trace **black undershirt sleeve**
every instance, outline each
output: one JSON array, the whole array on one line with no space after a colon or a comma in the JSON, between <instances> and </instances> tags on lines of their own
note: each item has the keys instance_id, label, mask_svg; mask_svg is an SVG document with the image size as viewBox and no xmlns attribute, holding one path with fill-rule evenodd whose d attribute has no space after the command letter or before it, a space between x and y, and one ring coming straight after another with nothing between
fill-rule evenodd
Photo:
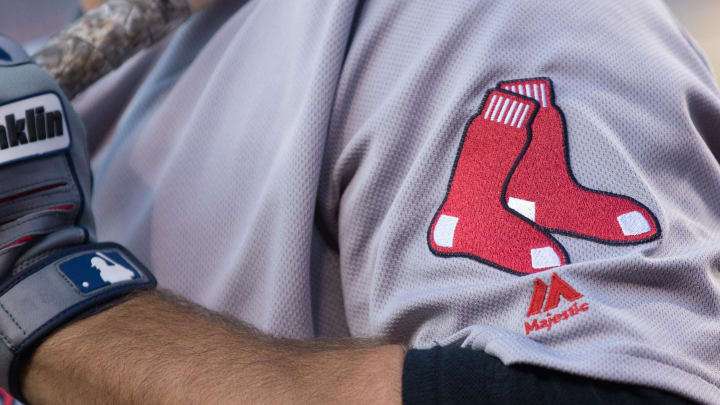
<instances>
[{"instance_id":1,"label":"black undershirt sleeve","mask_svg":"<svg viewBox=\"0 0 720 405\"><path fill-rule=\"evenodd\" d=\"M494 405L499 404L549 404L556 405L571 404L575 405L598 404L659 404L685 405L695 403L674 394L651 388L596 380L533 366L523 365L506 366L498 359L479 350L454 347L438 347L432 349L408 351L404 364L402 383L403 403L407 405L464 404Z\"/></svg>"}]
</instances>

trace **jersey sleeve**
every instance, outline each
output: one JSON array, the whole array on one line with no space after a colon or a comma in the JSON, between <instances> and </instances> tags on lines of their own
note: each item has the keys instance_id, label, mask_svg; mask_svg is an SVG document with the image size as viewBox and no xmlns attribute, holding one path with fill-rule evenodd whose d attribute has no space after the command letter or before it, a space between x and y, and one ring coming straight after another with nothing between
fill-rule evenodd
<instances>
[{"instance_id":1,"label":"jersey sleeve","mask_svg":"<svg viewBox=\"0 0 720 405\"><path fill-rule=\"evenodd\" d=\"M506 366L498 359L480 350L450 346L437 346L430 349L415 349L408 351L404 365L402 381L403 404L412 405L481 404L491 405L510 404L550 404L559 405L590 404L627 404L689 405L695 402L672 393L638 385L609 382L565 373L537 366L523 365Z\"/></svg>"},{"instance_id":2,"label":"jersey sleeve","mask_svg":"<svg viewBox=\"0 0 720 405\"><path fill-rule=\"evenodd\" d=\"M717 128L720 124L720 99L708 65L662 3L648 1L587 3L506 1L500 2L367 2L359 17L340 80L326 148L319 191L317 223L328 239L337 241L345 309L350 333L356 336L385 336L424 350L439 345L479 350L498 358L505 364L526 364L608 381L653 387L711 403L720 394L719 305L720 174Z\"/></svg>"}]
</instances>

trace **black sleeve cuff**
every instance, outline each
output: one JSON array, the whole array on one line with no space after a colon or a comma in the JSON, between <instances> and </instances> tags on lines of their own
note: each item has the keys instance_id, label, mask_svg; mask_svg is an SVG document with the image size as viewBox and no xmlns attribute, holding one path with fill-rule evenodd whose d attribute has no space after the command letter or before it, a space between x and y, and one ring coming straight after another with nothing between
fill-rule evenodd
<instances>
[{"instance_id":1,"label":"black sleeve cuff","mask_svg":"<svg viewBox=\"0 0 720 405\"><path fill-rule=\"evenodd\" d=\"M505 366L500 360L481 351L466 348L437 346L431 349L408 351L405 359L402 381L403 403L407 405L466 404L550 404L554 405L573 404L693 404L693 402L670 393L646 387L607 382L528 365Z\"/></svg>"}]
</instances>

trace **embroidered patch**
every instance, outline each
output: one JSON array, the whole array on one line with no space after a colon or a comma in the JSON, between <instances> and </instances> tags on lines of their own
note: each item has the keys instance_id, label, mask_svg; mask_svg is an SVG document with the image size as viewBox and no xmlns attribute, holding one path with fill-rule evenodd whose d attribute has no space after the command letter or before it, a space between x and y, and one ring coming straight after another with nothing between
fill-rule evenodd
<instances>
[{"instance_id":1,"label":"embroidered patch","mask_svg":"<svg viewBox=\"0 0 720 405\"><path fill-rule=\"evenodd\" d=\"M70 134L60 97L54 93L46 93L14 101L0 105L0 165L65 150L70 146Z\"/></svg>"},{"instance_id":2,"label":"embroidered patch","mask_svg":"<svg viewBox=\"0 0 720 405\"><path fill-rule=\"evenodd\" d=\"M567 253L551 235L543 231L528 218L510 209L504 199L503 192L508 177L530 140L530 125L539 105L535 101L500 89L494 89L487 93L479 113L471 119L465 131L446 198L438 211L429 231L429 245L436 254L450 256L466 256L501 269L526 274L532 273L564 264L569 261ZM529 201L519 202L523 206L525 215L529 216L534 207Z\"/></svg>"},{"instance_id":3,"label":"embroidered patch","mask_svg":"<svg viewBox=\"0 0 720 405\"><path fill-rule=\"evenodd\" d=\"M574 301L580 300L584 296L577 291L555 273L553 273L551 279L549 290L547 285L539 278L535 278L534 288L529 307L526 316L528 318L539 314L544 311L545 314L524 323L526 335L536 331L545 330L550 331L553 327L561 322L588 310L590 305L586 302L580 303ZM552 311L558 308L561 302L561 297L566 303L575 302L574 303L565 310L553 313Z\"/></svg>"},{"instance_id":4,"label":"embroidered patch","mask_svg":"<svg viewBox=\"0 0 720 405\"><path fill-rule=\"evenodd\" d=\"M107 251L98 251L77 256L59 264L59 268L77 287L82 293L88 293L105 286L112 284L134 279L140 278L138 271L116 251Z\"/></svg>"},{"instance_id":5,"label":"embroidered patch","mask_svg":"<svg viewBox=\"0 0 720 405\"><path fill-rule=\"evenodd\" d=\"M531 125L532 140L519 163L512 173L505 191L507 198L535 202L535 222L548 231L610 244L625 244L646 242L657 238L660 234L659 223L650 210L639 202L629 197L602 191L593 190L580 185L571 170L567 137L567 128L562 110L556 105L552 81L548 77L504 82L499 83L500 88L535 99L541 105Z\"/></svg>"},{"instance_id":6,"label":"embroidered patch","mask_svg":"<svg viewBox=\"0 0 720 405\"><path fill-rule=\"evenodd\" d=\"M552 83L549 77L502 82L486 94L478 114L470 118L461 141L446 196L428 229L428 242L432 252L441 256L464 256L515 274L529 274L568 264L570 260L564 248L550 233L557 233L609 244L631 244L648 242L661 236L659 222L649 209L632 198L608 192L592 190L579 184L571 172L564 114L556 104Z\"/></svg>"}]
</instances>

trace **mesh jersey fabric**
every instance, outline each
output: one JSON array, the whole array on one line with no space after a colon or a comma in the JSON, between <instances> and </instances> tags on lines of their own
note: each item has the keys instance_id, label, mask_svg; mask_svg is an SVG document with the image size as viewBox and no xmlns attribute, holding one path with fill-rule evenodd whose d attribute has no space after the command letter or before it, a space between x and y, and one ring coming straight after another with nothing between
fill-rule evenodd
<instances>
[{"instance_id":1,"label":"mesh jersey fabric","mask_svg":"<svg viewBox=\"0 0 720 405\"><path fill-rule=\"evenodd\" d=\"M705 403L720 404L720 167L717 160L720 99L707 63L661 2L493 1L366 1L359 15L356 1L223 1L190 20L171 40L142 54L83 94L76 103L98 148L94 156L95 186L94 204L99 238L125 244L154 271L160 284L207 307L229 313L271 334L299 339L333 336L386 336L420 348L451 344L484 351L509 364L530 364L606 380L644 385L674 392ZM557 102L566 117L569 164L580 185L632 197L657 216L661 237L646 243L614 245L553 233L571 259L569 264L522 277L465 257L436 256L428 245L428 230L444 198L465 126L480 110L485 93L502 81L543 76L552 79ZM582 302L587 310L546 329L527 332L528 308L539 282L551 289L556 276L583 296L580 302L561 298L551 316Z\"/></svg>"}]
</instances>

